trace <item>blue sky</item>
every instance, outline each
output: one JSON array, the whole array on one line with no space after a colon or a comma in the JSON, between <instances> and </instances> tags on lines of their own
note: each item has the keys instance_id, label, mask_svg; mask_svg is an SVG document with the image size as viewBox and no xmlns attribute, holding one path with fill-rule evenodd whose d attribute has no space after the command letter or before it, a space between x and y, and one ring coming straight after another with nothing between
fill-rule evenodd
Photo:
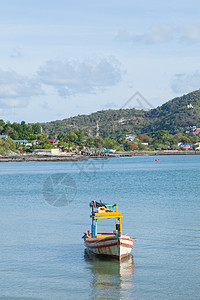
<instances>
[{"instance_id":1,"label":"blue sky","mask_svg":"<svg viewBox=\"0 0 200 300\"><path fill-rule=\"evenodd\" d=\"M168 100L200 88L200 20L199 16L200 6L199 1L172 1L142 0L138 1L130 0L73 1L63 0L9 0L0 2L0 39L1 43L0 60L0 119L19 122L23 120L27 122L40 122L61 119L80 114L87 114L104 109L120 109L137 91L154 107L161 105ZM137 101L133 98L127 107L135 107Z\"/></svg>"}]
</instances>

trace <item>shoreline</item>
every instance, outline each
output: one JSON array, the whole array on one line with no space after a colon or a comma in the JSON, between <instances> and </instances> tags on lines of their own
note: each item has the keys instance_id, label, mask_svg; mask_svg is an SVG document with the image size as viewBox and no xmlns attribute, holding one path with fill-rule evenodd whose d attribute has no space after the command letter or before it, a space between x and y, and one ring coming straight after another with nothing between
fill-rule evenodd
<instances>
[{"instance_id":1,"label":"shoreline","mask_svg":"<svg viewBox=\"0 0 200 300\"><path fill-rule=\"evenodd\" d=\"M64 155L29 155L9 156L3 157L5 156L0 156L0 162L14 162L35 161L76 161L85 160L91 158L100 158L121 157L143 156L148 156L169 155L200 155L200 151L186 150L157 150L155 151L129 151L125 152L107 153L104 155L80 155L82 154L77 155L73 154L69 155L70 154Z\"/></svg>"}]
</instances>

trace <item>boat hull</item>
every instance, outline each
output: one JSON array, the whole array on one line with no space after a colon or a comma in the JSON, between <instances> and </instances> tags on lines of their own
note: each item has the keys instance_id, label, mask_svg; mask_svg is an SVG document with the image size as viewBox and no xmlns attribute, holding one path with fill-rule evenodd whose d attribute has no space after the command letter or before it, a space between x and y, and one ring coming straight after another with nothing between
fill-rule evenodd
<instances>
[{"instance_id":1,"label":"boat hull","mask_svg":"<svg viewBox=\"0 0 200 300\"><path fill-rule=\"evenodd\" d=\"M112 257L115 258L120 259L124 257L129 256L133 247L133 238L126 236L116 237L118 236L115 237L97 238L85 238L84 243L85 247L93 253L97 255L104 256Z\"/></svg>"}]
</instances>

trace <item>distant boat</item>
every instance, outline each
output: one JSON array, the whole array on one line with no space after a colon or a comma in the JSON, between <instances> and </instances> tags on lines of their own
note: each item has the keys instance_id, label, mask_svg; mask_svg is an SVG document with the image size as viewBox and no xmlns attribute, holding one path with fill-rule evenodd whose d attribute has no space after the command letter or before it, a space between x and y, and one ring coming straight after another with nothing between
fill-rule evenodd
<instances>
[{"instance_id":1,"label":"distant boat","mask_svg":"<svg viewBox=\"0 0 200 300\"><path fill-rule=\"evenodd\" d=\"M122 230L121 218L123 217L118 210L118 204L110 205L93 201L89 204L92 209L91 217L92 221L91 228L91 233L88 229L88 232L84 234L83 239L84 237L84 243L85 247L93 253L97 255L117 258L118 259L129 256L133 247L134 238L130 237L126 235L123 235ZM116 229L112 232L97 232L97 219L115 219Z\"/></svg>"},{"instance_id":2,"label":"distant boat","mask_svg":"<svg viewBox=\"0 0 200 300\"><path fill-rule=\"evenodd\" d=\"M154 160L157 161L161 161L158 159Z\"/></svg>"}]
</instances>

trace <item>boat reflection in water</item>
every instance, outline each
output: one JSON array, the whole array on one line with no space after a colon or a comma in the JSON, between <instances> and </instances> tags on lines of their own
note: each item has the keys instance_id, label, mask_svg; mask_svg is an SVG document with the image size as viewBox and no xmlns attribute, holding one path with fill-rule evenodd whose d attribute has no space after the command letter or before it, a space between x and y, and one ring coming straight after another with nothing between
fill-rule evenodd
<instances>
[{"instance_id":1,"label":"boat reflection in water","mask_svg":"<svg viewBox=\"0 0 200 300\"><path fill-rule=\"evenodd\" d=\"M133 294L133 283L134 267L134 263L132 255L124 258L119 261L110 258L104 257L98 257L89 250L85 249L84 257L87 264L87 268L91 270L92 275L92 279L91 283L92 293L94 293L90 296L96 299L123 299L121 298L129 299L133 299L132 292Z\"/></svg>"}]
</instances>

